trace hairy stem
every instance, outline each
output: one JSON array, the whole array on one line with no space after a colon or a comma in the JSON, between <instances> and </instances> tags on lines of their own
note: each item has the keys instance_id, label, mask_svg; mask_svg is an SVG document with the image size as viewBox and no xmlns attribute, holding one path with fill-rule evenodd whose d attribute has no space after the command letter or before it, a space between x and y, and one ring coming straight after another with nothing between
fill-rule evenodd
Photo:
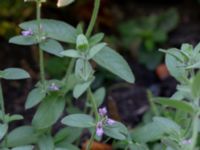
<instances>
[{"instance_id":1,"label":"hairy stem","mask_svg":"<svg viewBox=\"0 0 200 150\"><path fill-rule=\"evenodd\" d=\"M151 108L153 112L156 116L159 116L159 112L155 104L152 99L152 97L153 97L151 92L148 90L147 91L147 98L150 104Z\"/></svg>"},{"instance_id":2,"label":"hairy stem","mask_svg":"<svg viewBox=\"0 0 200 150\"><path fill-rule=\"evenodd\" d=\"M39 62L40 72L40 76L43 87L45 87L45 77L44 62L44 54L42 49L40 47L39 50ZM40 0L37 0L36 3L36 8L37 6L36 13L37 18L38 32L39 37L38 39L40 45L41 42L41 34L40 36L41 30L41 8L42 4Z\"/></svg>"},{"instance_id":3,"label":"hairy stem","mask_svg":"<svg viewBox=\"0 0 200 150\"><path fill-rule=\"evenodd\" d=\"M193 125L192 136L191 141L192 139L192 143L189 150L194 150L195 147L197 142L198 133L199 123L199 118L200 112L199 110L195 116L194 115L193 121Z\"/></svg>"},{"instance_id":4,"label":"hairy stem","mask_svg":"<svg viewBox=\"0 0 200 150\"><path fill-rule=\"evenodd\" d=\"M86 150L91 150L92 144L94 140L96 134L95 130L94 130L88 144L87 145Z\"/></svg>"},{"instance_id":5,"label":"hairy stem","mask_svg":"<svg viewBox=\"0 0 200 150\"><path fill-rule=\"evenodd\" d=\"M91 101L93 111L95 115L96 122L98 122L99 118L99 116L96 103L94 96L91 90L91 88L89 88L87 92L88 92L88 96L90 101ZM87 143L87 147L86 150L90 150L93 142L94 140L95 134L96 136L96 131L94 130L88 144Z\"/></svg>"},{"instance_id":6,"label":"hairy stem","mask_svg":"<svg viewBox=\"0 0 200 150\"><path fill-rule=\"evenodd\" d=\"M1 108L0 106L2 112L3 118L4 121L5 111L4 104L3 93L1 83L0 81L0 104Z\"/></svg>"},{"instance_id":7,"label":"hairy stem","mask_svg":"<svg viewBox=\"0 0 200 150\"><path fill-rule=\"evenodd\" d=\"M68 81L69 77L69 76L72 72L74 67L75 61L74 57L73 59L72 57L69 63L68 68L66 72L64 79L63 77L63 82L66 83Z\"/></svg>"},{"instance_id":8,"label":"hairy stem","mask_svg":"<svg viewBox=\"0 0 200 150\"><path fill-rule=\"evenodd\" d=\"M100 120L99 119L99 116L97 106L96 101L93 94L91 90L91 88L89 88L88 91L89 98L91 102L93 111L94 112L96 121Z\"/></svg>"},{"instance_id":9,"label":"hairy stem","mask_svg":"<svg viewBox=\"0 0 200 150\"><path fill-rule=\"evenodd\" d=\"M100 0L95 0L94 7L91 20L90 19L90 23L87 30L86 35L88 37L90 37L91 34L95 24L98 14L100 6Z\"/></svg>"},{"instance_id":10,"label":"hairy stem","mask_svg":"<svg viewBox=\"0 0 200 150\"><path fill-rule=\"evenodd\" d=\"M5 119L5 114L6 116L4 103L3 92L1 82L0 80L0 108L2 112L2 118L3 116L2 120L3 118L3 123L7 125L8 127L8 123ZM5 142L4 141L4 146L7 147L7 132L4 136Z\"/></svg>"}]
</instances>

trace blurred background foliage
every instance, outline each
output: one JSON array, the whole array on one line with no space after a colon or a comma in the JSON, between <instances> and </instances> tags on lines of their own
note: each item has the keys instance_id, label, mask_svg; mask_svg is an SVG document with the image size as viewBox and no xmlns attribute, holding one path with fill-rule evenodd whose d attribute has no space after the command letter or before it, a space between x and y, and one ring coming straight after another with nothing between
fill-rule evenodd
<instances>
[{"instance_id":1,"label":"blurred background foliage","mask_svg":"<svg viewBox=\"0 0 200 150\"><path fill-rule=\"evenodd\" d=\"M111 45L117 49L125 56L142 65L149 70L155 70L163 60L163 54L157 51L159 47L176 46L183 42L191 42L195 43L199 37L190 37L199 32L197 28L199 21L199 0L128 0L124 1L116 0L101 0L101 7L98 20L96 24L95 31L97 32L101 30L106 33L105 40ZM9 38L21 32L17 25L21 22L35 18L35 10L34 3L26 3L22 0L0 0L0 37L5 45L9 49L7 42ZM80 20L85 26L88 24L93 6L93 0L80 0L66 8L62 8L60 9L56 8L56 1L52 0L48 0L43 6L42 16L46 18L60 19L76 26ZM51 77L60 77L65 70L68 61L47 56L46 67ZM37 55L35 51L32 51L31 55L33 60L37 59ZM52 66L56 67L57 69L55 72ZM108 74L107 78L112 78L112 76ZM187 31L181 27L187 27ZM3 55L3 49L0 55ZM16 55L20 55L19 51ZM17 47L21 49L23 47Z\"/></svg>"},{"instance_id":2,"label":"blurred background foliage","mask_svg":"<svg viewBox=\"0 0 200 150\"><path fill-rule=\"evenodd\" d=\"M94 85L96 88L103 84L108 88L108 106L112 107L112 110L117 110L113 113L118 116L133 126L141 120L141 115L145 112L148 107L148 102L146 96L146 88L150 89L154 95L165 96L171 96L176 87L176 83L172 78L168 76L165 66L163 64L164 61L162 53L158 52L158 48L179 47L181 43L187 42L196 45L200 40L200 0L109 0L101 0L101 7L98 19L95 28L95 32L105 32L105 41L125 57L132 69L136 77L136 84L132 85L124 84L122 81L100 68L96 72L98 77ZM0 69L13 66L23 68L31 74L32 80L22 84L17 82L10 82L5 84L5 95L8 103L12 102L15 105L6 105L9 112L24 112L23 104L28 92L33 86L38 79L38 63L37 65L38 53L35 47L26 47L13 45L8 43L9 38L21 32L17 24L35 18L35 8L34 3L26 3L22 0L0 0ZM78 0L70 6L59 9L56 6L57 0L48 0L43 6L42 17L57 19L67 22L75 26L81 21L86 28L91 15L93 5L93 0ZM49 78L58 78L62 77L68 64L68 60L54 57L50 55L46 54L45 65ZM69 45L62 45L67 48ZM122 112L122 116L117 114ZM92 67L96 67L95 63ZM19 97L16 101L16 97Z\"/></svg>"}]
</instances>

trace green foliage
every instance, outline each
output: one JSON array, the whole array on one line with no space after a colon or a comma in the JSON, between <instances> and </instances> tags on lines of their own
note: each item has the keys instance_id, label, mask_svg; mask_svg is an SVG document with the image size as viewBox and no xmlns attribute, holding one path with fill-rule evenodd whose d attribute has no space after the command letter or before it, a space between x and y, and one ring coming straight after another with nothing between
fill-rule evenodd
<instances>
[{"instance_id":1,"label":"green foliage","mask_svg":"<svg viewBox=\"0 0 200 150\"><path fill-rule=\"evenodd\" d=\"M0 71L0 78L6 79L9 80L14 80L25 79L30 78L29 74L25 71L21 69L17 68L10 68L6 69L2 71Z\"/></svg>"},{"instance_id":2,"label":"green foliage","mask_svg":"<svg viewBox=\"0 0 200 150\"><path fill-rule=\"evenodd\" d=\"M110 126L106 126L104 127L105 133L106 135L115 139L120 140L126 140L128 136L128 131L126 127L121 123L120 122L116 122L114 125Z\"/></svg>"},{"instance_id":3,"label":"green foliage","mask_svg":"<svg viewBox=\"0 0 200 150\"><path fill-rule=\"evenodd\" d=\"M23 145L27 145L35 143L38 139L38 136L36 132L35 132L33 127L29 126L23 126L19 127L11 131L7 136L7 145L10 147L14 147Z\"/></svg>"},{"instance_id":4,"label":"green foliage","mask_svg":"<svg viewBox=\"0 0 200 150\"><path fill-rule=\"evenodd\" d=\"M2 139L7 132L8 128L8 125L6 124L0 124L0 141Z\"/></svg>"},{"instance_id":5,"label":"green foliage","mask_svg":"<svg viewBox=\"0 0 200 150\"><path fill-rule=\"evenodd\" d=\"M25 108L28 109L33 107L40 103L44 98L45 98L46 94L41 88L36 88L31 91L30 92L28 96L25 104Z\"/></svg>"},{"instance_id":6,"label":"green foliage","mask_svg":"<svg viewBox=\"0 0 200 150\"><path fill-rule=\"evenodd\" d=\"M83 114L71 114L73 115L69 115L64 118L63 117L62 123L69 126L74 127L85 128L94 127L95 125L94 120L91 116Z\"/></svg>"},{"instance_id":7,"label":"green foliage","mask_svg":"<svg viewBox=\"0 0 200 150\"><path fill-rule=\"evenodd\" d=\"M116 75L121 78L130 83L132 83L136 80L135 79L130 68L125 60L116 52L112 49L108 47L105 47L104 49L97 54L94 58L94 60L97 64L106 69L112 73Z\"/></svg>"},{"instance_id":8,"label":"green foliage","mask_svg":"<svg viewBox=\"0 0 200 150\"><path fill-rule=\"evenodd\" d=\"M62 42L71 43L75 43L76 39L76 30L70 25L64 22L56 20L50 19L42 19L40 23L41 29L40 29L42 33L38 33L38 24L36 20L34 20L22 23L18 26L24 30L26 30L30 29L35 33L37 34L36 39L41 38L43 37L48 38L54 39ZM37 37L38 36L40 37Z\"/></svg>"},{"instance_id":9,"label":"green foliage","mask_svg":"<svg viewBox=\"0 0 200 150\"><path fill-rule=\"evenodd\" d=\"M59 118L61 115L65 107L65 101L63 97L58 97L57 95L53 94L48 96L47 96L42 102L38 108L36 112L32 121L33 126L38 129L43 129L51 127Z\"/></svg>"},{"instance_id":10,"label":"green foliage","mask_svg":"<svg viewBox=\"0 0 200 150\"><path fill-rule=\"evenodd\" d=\"M139 59L138 60L148 68L151 69L155 69L155 68L162 60L163 55L155 50L157 49L157 45L166 42L168 38L168 33L174 29L177 26L179 18L177 11L175 9L171 9L159 15L152 15L147 17L143 17L138 19L126 21L120 24L119 27L119 31L122 37L123 46L124 46L129 49L130 49L131 44L133 47L137 47L137 50L139 50L139 54L138 55Z\"/></svg>"}]
</instances>

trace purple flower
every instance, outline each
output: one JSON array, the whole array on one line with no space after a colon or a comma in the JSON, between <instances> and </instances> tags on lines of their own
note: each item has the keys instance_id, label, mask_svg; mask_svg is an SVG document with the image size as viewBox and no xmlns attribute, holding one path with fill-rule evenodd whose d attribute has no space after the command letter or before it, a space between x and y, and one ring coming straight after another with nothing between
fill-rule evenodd
<instances>
[{"instance_id":1,"label":"purple flower","mask_svg":"<svg viewBox=\"0 0 200 150\"><path fill-rule=\"evenodd\" d=\"M106 121L106 122L108 125L112 125L116 123L117 122L112 119L108 118Z\"/></svg>"},{"instance_id":2,"label":"purple flower","mask_svg":"<svg viewBox=\"0 0 200 150\"><path fill-rule=\"evenodd\" d=\"M186 140L182 140L184 141L180 142L184 145L188 145L192 143L192 140L190 139Z\"/></svg>"},{"instance_id":3,"label":"purple flower","mask_svg":"<svg viewBox=\"0 0 200 150\"><path fill-rule=\"evenodd\" d=\"M96 128L96 135L100 137L102 137L104 132L103 129L103 123L102 122L98 122Z\"/></svg>"},{"instance_id":4,"label":"purple flower","mask_svg":"<svg viewBox=\"0 0 200 150\"><path fill-rule=\"evenodd\" d=\"M102 107L104 108L99 108L99 115L103 117L107 115L107 111L106 107Z\"/></svg>"},{"instance_id":5,"label":"purple flower","mask_svg":"<svg viewBox=\"0 0 200 150\"><path fill-rule=\"evenodd\" d=\"M33 35L33 31L30 29L26 30L25 30L20 33L24 36L29 36Z\"/></svg>"},{"instance_id":6,"label":"purple flower","mask_svg":"<svg viewBox=\"0 0 200 150\"><path fill-rule=\"evenodd\" d=\"M49 86L49 90L52 91L58 91L59 89L59 87L54 83L53 83Z\"/></svg>"}]
</instances>

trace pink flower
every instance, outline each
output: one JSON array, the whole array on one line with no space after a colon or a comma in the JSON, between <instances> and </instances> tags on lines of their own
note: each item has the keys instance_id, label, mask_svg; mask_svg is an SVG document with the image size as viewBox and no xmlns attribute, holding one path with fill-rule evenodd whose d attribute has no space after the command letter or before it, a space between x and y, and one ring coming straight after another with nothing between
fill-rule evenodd
<instances>
[{"instance_id":1,"label":"pink flower","mask_svg":"<svg viewBox=\"0 0 200 150\"><path fill-rule=\"evenodd\" d=\"M27 29L29 30L25 30L21 32L22 36L29 36L33 35L33 33L31 29Z\"/></svg>"},{"instance_id":2,"label":"pink flower","mask_svg":"<svg viewBox=\"0 0 200 150\"><path fill-rule=\"evenodd\" d=\"M99 108L99 115L103 117L107 115L107 111L106 107L102 107L104 108Z\"/></svg>"},{"instance_id":3,"label":"pink flower","mask_svg":"<svg viewBox=\"0 0 200 150\"><path fill-rule=\"evenodd\" d=\"M49 90L52 91L58 91L59 89L59 87L54 83L53 83L49 86Z\"/></svg>"},{"instance_id":4,"label":"pink flower","mask_svg":"<svg viewBox=\"0 0 200 150\"><path fill-rule=\"evenodd\" d=\"M102 137L104 132L103 129L103 123L102 122L98 122L96 128L96 135L100 137Z\"/></svg>"},{"instance_id":5,"label":"pink flower","mask_svg":"<svg viewBox=\"0 0 200 150\"><path fill-rule=\"evenodd\" d=\"M108 118L107 120L106 120L108 125L112 125L116 123L113 119Z\"/></svg>"}]
</instances>

